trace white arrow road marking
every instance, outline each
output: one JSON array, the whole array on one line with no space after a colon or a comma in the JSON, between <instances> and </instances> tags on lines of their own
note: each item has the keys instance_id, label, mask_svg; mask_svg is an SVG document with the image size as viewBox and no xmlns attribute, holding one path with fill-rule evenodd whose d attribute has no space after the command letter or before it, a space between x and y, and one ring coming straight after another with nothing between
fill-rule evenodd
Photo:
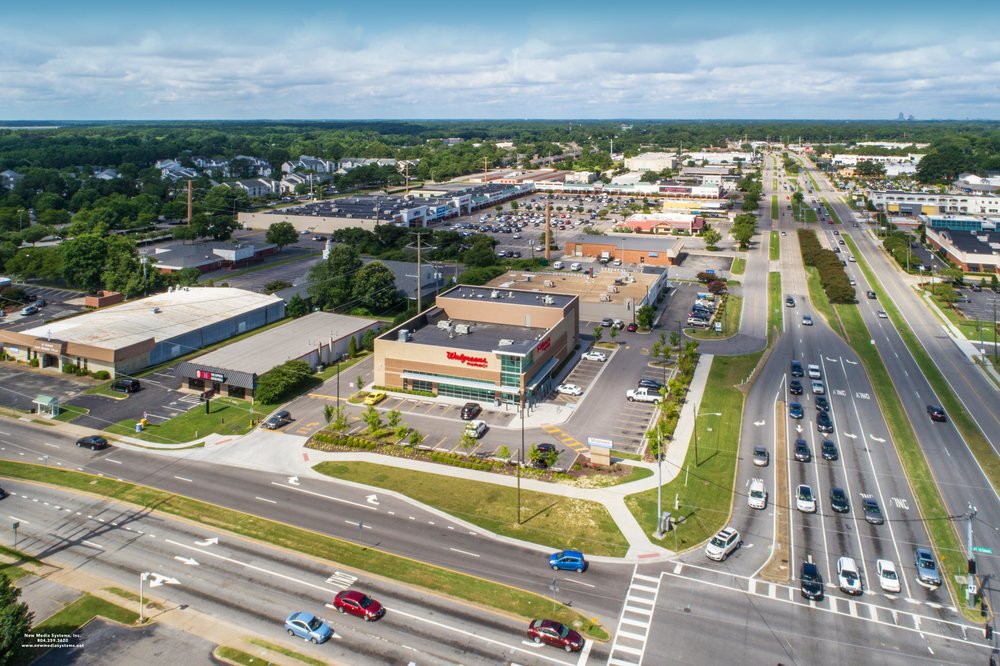
<instances>
[{"instance_id":1,"label":"white arrow road marking","mask_svg":"<svg viewBox=\"0 0 1000 666\"><path fill-rule=\"evenodd\" d=\"M854 439L858 438L857 437L856 435L848 433L844 433L844 436L847 437Z\"/></svg>"},{"instance_id":2,"label":"white arrow road marking","mask_svg":"<svg viewBox=\"0 0 1000 666\"><path fill-rule=\"evenodd\" d=\"M186 558L181 556L175 556L174 559L181 561L187 565L194 566L199 566L199 563L195 560L190 558Z\"/></svg>"},{"instance_id":3,"label":"white arrow road marking","mask_svg":"<svg viewBox=\"0 0 1000 666\"><path fill-rule=\"evenodd\" d=\"M367 502L374 505L378 505L377 495L373 494L366 497Z\"/></svg>"},{"instance_id":4,"label":"white arrow road marking","mask_svg":"<svg viewBox=\"0 0 1000 666\"><path fill-rule=\"evenodd\" d=\"M761 426L765 425L765 421L757 421L759 422L754 422L754 425L757 426Z\"/></svg>"},{"instance_id":5,"label":"white arrow road marking","mask_svg":"<svg viewBox=\"0 0 1000 666\"><path fill-rule=\"evenodd\" d=\"M355 506L375 511L379 510L376 507L353 502L330 496L282 484L276 482L272 482L272 485L294 490L307 494Z\"/></svg>"},{"instance_id":6,"label":"white arrow road marking","mask_svg":"<svg viewBox=\"0 0 1000 666\"><path fill-rule=\"evenodd\" d=\"M164 584L179 585L180 583L176 578L167 577L157 573L151 573L150 576L154 579L149 583L149 587L153 587L160 586Z\"/></svg>"},{"instance_id":7,"label":"white arrow road marking","mask_svg":"<svg viewBox=\"0 0 1000 666\"><path fill-rule=\"evenodd\" d=\"M845 362L849 364L856 365L859 363L846 359L844 359Z\"/></svg>"},{"instance_id":8,"label":"white arrow road marking","mask_svg":"<svg viewBox=\"0 0 1000 666\"><path fill-rule=\"evenodd\" d=\"M803 429L801 425L797 425L796 429L800 434L803 430Z\"/></svg>"},{"instance_id":9,"label":"white arrow road marking","mask_svg":"<svg viewBox=\"0 0 1000 666\"><path fill-rule=\"evenodd\" d=\"M883 443L887 440L880 438L873 436L875 435L870 434L869 433L869 437L875 441L882 443Z\"/></svg>"},{"instance_id":10,"label":"white arrow road marking","mask_svg":"<svg viewBox=\"0 0 1000 666\"><path fill-rule=\"evenodd\" d=\"M300 484L297 476L293 476L288 478L288 483L295 486L301 485Z\"/></svg>"},{"instance_id":11,"label":"white arrow road marking","mask_svg":"<svg viewBox=\"0 0 1000 666\"><path fill-rule=\"evenodd\" d=\"M338 590L332 590L328 588L310 583L276 572L233 559L222 555L205 550L199 549L189 545L176 542L168 539L166 542L177 546L198 552L206 556L215 558L251 569L257 571L271 575L335 595Z\"/></svg>"},{"instance_id":12,"label":"white arrow road marking","mask_svg":"<svg viewBox=\"0 0 1000 666\"><path fill-rule=\"evenodd\" d=\"M218 544L219 541L218 538L210 538L203 541L196 541L196 545L203 546L207 546L215 544Z\"/></svg>"},{"instance_id":13,"label":"white arrow road marking","mask_svg":"<svg viewBox=\"0 0 1000 666\"><path fill-rule=\"evenodd\" d=\"M836 363L837 361L837 359L832 359L828 357L826 357L826 359L827 361Z\"/></svg>"}]
</instances>

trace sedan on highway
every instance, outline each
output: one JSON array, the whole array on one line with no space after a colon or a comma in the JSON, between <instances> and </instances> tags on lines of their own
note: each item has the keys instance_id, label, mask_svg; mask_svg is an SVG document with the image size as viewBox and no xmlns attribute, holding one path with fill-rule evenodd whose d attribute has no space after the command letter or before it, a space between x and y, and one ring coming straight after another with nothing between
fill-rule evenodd
<instances>
[{"instance_id":1,"label":"sedan on highway","mask_svg":"<svg viewBox=\"0 0 1000 666\"><path fill-rule=\"evenodd\" d=\"M378 620L385 615L386 610L379 602L359 591L345 591L338 592L334 599L333 606L342 614L346 613L363 619L367 622Z\"/></svg>"},{"instance_id":2,"label":"sedan on highway","mask_svg":"<svg viewBox=\"0 0 1000 666\"><path fill-rule=\"evenodd\" d=\"M588 564L585 559L583 554L578 551L567 550L557 552L552 554L549 559L549 566L554 570L569 570L581 573L588 568Z\"/></svg>"},{"instance_id":3,"label":"sedan on highway","mask_svg":"<svg viewBox=\"0 0 1000 666\"><path fill-rule=\"evenodd\" d=\"M805 326L813 326L813 322L810 314L804 314L802 317L802 325Z\"/></svg>"},{"instance_id":4,"label":"sedan on highway","mask_svg":"<svg viewBox=\"0 0 1000 666\"><path fill-rule=\"evenodd\" d=\"M790 403L789 410L789 414L790 418L798 419L802 419L804 415L802 407L799 403L794 402Z\"/></svg>"},{"instance_id":5,"label":"sedan on highway","mask_svg":"<svg viewBox=\"0 0 1000 666\"><path fill-rule=\"evenodd\" d=\"M794 298L790 297L787 297L785 303L786 307L793 308L795 307L795 302Z\"/></svg>"},{"instance_id":6,"label":"sedan on highway","mask_svg":"<svg viewBox=\"0 0 1000 666\"><path fill-rule=\"evenodd\" d=\"M550 620L536 619L531 622L527 631L528 638L538 644L544 644L562 648L567 652L577 652L582 649L584 641L579 633L556 621Z\"/></svg>"},{"instance_id":7,"label":"sedan on highway","mask_svg":"<svg viewBox=\"0 0 1000 666\"><path fill-rule=\"evenodd\" d=\"M888 317L886 312L882 310L878 310L876 315L880 318L887 319Z\"/></svg>"},{"instance_id":8,"label":"sedan on highway","mask_svg":"<svg viewBox=\"0 0 1000 666\"><path fill-rule=\"evenodd\" d=\"M914 551L914 560L917 571L918 580L920 583L932 586L941 586L941 579L936 565L933 556L929 550L922 548L916 548Z\"/></svg>"},{"instance_id":9,"label":"sedan on highway","mask_svg":"<svg viewBox=\"0 0 1000 666\"><path fill-rule=\"evenodd\" d=\"M839 454L836 446L831 440L823 440L821 447L821 454L824 459L833 461L838 460Z\"/></svg>"},{"instance_id":10,"label":"sedan on highway","mask_svg":"<svg viewBox=\"0 0 1000 666\"><path fill-rule=\"evenodd\" d=\"M756 466L767 466L769 462L769 454L767 450L764 446L755 446L753 452L753 464Z\"/></svg>"},{"instance_id":11,"label":"sedan on highway","mask_svg":"<svg viewBox=\"0 0 1000 666\"><path fill-rule=\"evenodd\" d=\"M803 387L801 382L797 379L792 379L789 384L789 393L793 395L801 395L803 392Z\"/></svg>"},{"instance_id":12,"label":"sedan on highway","mask_svg":"<svg viewBox=\"0 0 1000 666\"><path fill-rule=\"evenodd\" d=\"M556 393L576 396L580 396L583 392L582 388L576 385L572 384L562 384L556 387Z\"/></svg>"},{"instance_id":13,"label":"sedan on highway","mask_svg":"<svg viewBox=\"0 0 1000 666\"><path fill-rule=\"evenodd\" d=\"M842 592L853 595L861 595L863 591L862 583L859 575L857 566L853 558L845 557L840 557L837 566L838 573L839 587Z\"/></svg>"},{"instance_id":14,"label":"sedan on highway","mask_svg":"<svg viewBox=\"0 0 1000 666\"><path fill-rule=\"evenodd\" d=\"M795 443L794 452L793 456L796 461L803 462L811 462L811 453L805 440L803 439L797 439Z\"/></svg>"},{"instance_id":15,"label":"sedan on highway","mask_svg":"<svg viewBox=\"0 0 1000 666\"><path fill-rule=\"evenodd\" d=\"M846 513L850 511L850 504L847 496L844 490L838 487L832 487L830 493L831 507L835 512L842 513Z\"/></svg>"},{"instance_id":16,"label":"sedan on highway","mask_svg":"<svg viewBox=\"0 0 1000 666\"><path fill-rule=\"evenodd\" d=\"M584 360L603 362L606 361L606 356L604 353L592 350L583 354L581 357Z\"/></svg>"},{"instance_id":17,"label":"sedan on highway","mask_svg":"<svg viewBox=\"0 0 1000 666\"><path fill-rule=\"evenodd\" d=\"M824 396L815 396L815 404L818 410L827 411L830 409L828 399Z\"/></svg>"},{"instance_id":18,"label":"sedan on highway","mask_svg":"<svg viewBox=\"0 0 1000 666\"><path fill-rule=\"evenodd\" d=\"M900 584L898 576L892 561L881 559L876 560L876 568L879 584L882 589L887 592L900 592Z\"/></svg>"},{"instance_id":19,"label":"sedan on highway","mask_svg":"<svg viewBox=\"0 0 1000 666\"><path fill-rule=\"evenodd\" d=\"M833 424L831 419L826 411L820 411L817 415L816 426L818 431L824 433L832 433L834 430Z\"/></svg>"},{"instance_id":20,"label":"sedan on highway","mask_svg":"<svg viewBox=\"0 0 1000 666\"><path fill-rule=\"evenodd\" d=\"M865 498L863 501L863 509L865 520L871 524L883 524L884 518L877 501L871 498Z\"/></svg>"},{"instance_id":21,"label":"sedan on highway","mask_svg":"<svg viewBox=\"0 0 1000 666\"><path fill-rule=\"evenodd\" d=\"M812 381L811 384L812 393L816 395L821 395L825 394L825 388L823 382L819 381Z\"/></svg>"},{"instance_id":22,"label":"sedan on highway","mask_svg":"<svg viewBox=\"0 0 1000 666\"><path fill-rule=\"evenodd\" d=\"M803 562L800 571L800 590L803 597L810 600L822 600L824 593L824 585L822 577L818 569L814 563L810 562Z\"/></svg>"},{"instance_id":23,"label":"sedan on highway","mask_svg":"<svg viewBox=\"0 0 1000 666\"><path fill-rule=\"evenodd\" d=\"M285 621L285 629L290 636L297 636L310 641L315 644L325 643L334 633L327 624L312 614L304 612L294 612L287 617Z\"/></svg>"},{"instance_id":24,"label":"sedan on highway","mask_svg":"<svg viewBox=\"0 0 1000 666\"><path fill-rule=\"evenodd\" d=\"M796 507L800 512L813 513L816 511L816 503L810 487L803 484L796 487Z\"/></svg>"},{"instance_id":25,"label":"sedan on highway","mask_svg":"<svg viewBox=\"0 0 1000 666\"><path fill-rule=\"evenodd\" d=\"M105 438L95 435L79 438L75 444L79 447L85 447L94 450L104 449L110 445Z\"/></svg>"},{"instance_id":26,"label":"sedan on highway","mask_svg":"<svg viewBox=\"0 0 1000 666\"><path fill-rule=\"evenodd\" d=\"M939 406L931 405L927 405L926 410L931 420L935 421L939 421L943 422L946 421L946 415L943 409Z\"/></svg>"}]
</instances>

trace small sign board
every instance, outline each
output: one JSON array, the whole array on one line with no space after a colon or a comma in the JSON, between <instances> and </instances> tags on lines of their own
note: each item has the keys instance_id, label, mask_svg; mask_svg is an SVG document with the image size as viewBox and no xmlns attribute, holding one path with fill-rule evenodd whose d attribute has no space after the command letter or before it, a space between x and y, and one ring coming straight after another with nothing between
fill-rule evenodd
<instances>
[{"instance_id":1,"label":"small sign board","mask_svg":"<svg viewBox=\"0 0 1000 666\"><path fill-rule=\"evenodd\" d=\"M613 449L613 441L609 439L604 439L592 437L588 437L588 445L591 447L597 447L609 449Z\"/></svg>"},{"instance_id":2,"label":"small sign board","mask_svg":"<svg viewBox=\"0 0 1000 666\"><path fill-rule=\"evenodd\" d=\"M994 551L991 549L983 547L982 547L975 546L971 549L976 552L980 552L988 554L993 554Z\"/></svg>"},{"instance_id":3,"label":"small sign board","mask_svg":"<svg viewBox=\"0 0 1000 666\"><path fill-rule=\"evenodd\" d=\"M721 322L715 322L714 327L715 332L722 332L722 326Z\"/></svg>"}]
</instances>

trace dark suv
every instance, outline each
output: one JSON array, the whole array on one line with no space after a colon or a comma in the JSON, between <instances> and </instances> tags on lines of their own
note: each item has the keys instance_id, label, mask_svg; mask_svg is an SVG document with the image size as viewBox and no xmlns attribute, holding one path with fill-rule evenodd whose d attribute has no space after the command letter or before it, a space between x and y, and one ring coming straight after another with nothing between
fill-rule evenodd
<instances>
[{"instance_id":1,"label":"dark suv","mask_svg":"<svg viewBox=\"0 0 1000 666\"><path fill-rule=\"evenodd\" d=\"M801 593L804 598L812 600L822 600L824 593L824 586L822 577L815 564L808 562L803 562L800 573L801 589Z\"/></svg>"},{"instance_id":2,"label":"dark suv","mask_svg":"<svg viewBox=\"0 0 1000 666\"><path fill-rule=\"evenodd\" d=\"M649 388L658 391L663 385L655 380L646 378L642 378L638 380L637 388Z\"/></svg>"},{"instance_id":3,"label":"dark suv","mask_svg":"<svg viewBox=\"0 0 1000 666\"><path fill-rule=\"evenodd\" d=\"M791 377L804 377L804 372L801 363L793 360L791 363Z\"/></svg>"},{"instance_id":4,"label":"dark suv","mask_svg":"<svg viewBox=\"0 0 1000 666\"><path fill-rule=\"evenodd\" d=\"M470 420L475 418L481 411L481 407L478 403L470 402L463 405L460 416L464 420Z\"/></svg>"},{"instance_id":5,"label":"dark suv","mask_svg":"<svg viewBox=\"0 0 1000 666\"><path fill-rule=\"evenodd\" d=\"M114 382L111 386L111 390L116 391L130 393L139 391L141 389L141 385L139 381L135 379L122 379Z\"/></svg>"}]
</instances>

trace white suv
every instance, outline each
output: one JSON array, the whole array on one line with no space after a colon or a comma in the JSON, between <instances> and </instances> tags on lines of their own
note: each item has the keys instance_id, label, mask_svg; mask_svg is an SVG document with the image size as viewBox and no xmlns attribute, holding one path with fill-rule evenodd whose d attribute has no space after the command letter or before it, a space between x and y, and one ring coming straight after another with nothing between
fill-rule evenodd
<instances>
[{"instance_id":1,"label":"white suv","mask_svg":"<svg viewBox=\"0 0 1000 666\"><path fill-rule=\"evenodd\" d=\"M708 558L715 561L724 561L728 556L742 545L738 531L728 527L723 529L714 536L705 547L705 553Z\"/></svg>"},{"instance_id":2,"label":"white suv","mask_svg":"<svg viewBox=\"0 0 1000 666\"><path fill-rule=\"evenodd\" d=\"M862 584L855 561L849 557L840 557L837 564L839 584L840 590L848 594L859 595L863 593Z\"/></svg>"},{"instance_id":3,"label":"white suv","mask_svg":"<svg viewBox=\"0 0 1000 666\"><path fill-rule=\"evenodd\" d=\"M821 370L819 366L814 364L808 364L807 367L807 373L810 379L818 380L822 379L822 375Z\"/></svg>"},{"instance_id":4,"label":"white suv","mask_svg":"<svg viewBox=\"0 0 1000 666\"><path fill-rule=\"evenodd\" d=\"M750 485L748 496L748 504L750 508L757 509L765 509L767 501L767 493L763 481L756 479Z\"/></svg>"}]
</instances>

